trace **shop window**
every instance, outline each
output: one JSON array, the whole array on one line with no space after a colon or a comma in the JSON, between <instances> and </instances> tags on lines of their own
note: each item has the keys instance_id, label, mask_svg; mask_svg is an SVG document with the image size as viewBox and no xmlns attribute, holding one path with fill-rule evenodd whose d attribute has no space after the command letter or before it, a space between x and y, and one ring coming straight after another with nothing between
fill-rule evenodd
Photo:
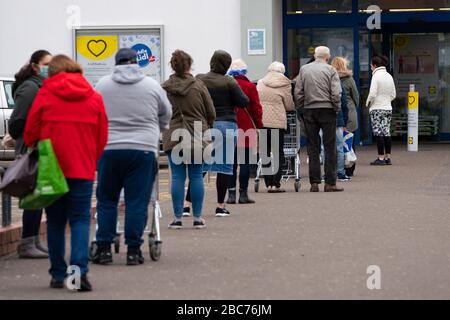
<instances>
[{"instance_id":1,"label":"shop window","mask_svg":"<svg viewBox=\"0 0 450 320\"><path fill-rule=\"evenodd\" d=\"M411 0L407 1L403 0L359 0L359 10L367 10L368 7L372 5L378 5L382 10L397 11L445 11L450 10L450 0Z\"/></svg>"},{"instance_id":2,"label":"shop window","mask_svg":"<svg viewBox=\"0 0 450 320\"><path fill-rule=\"evenodd\" d=\"M313 0L287 0L287 14L299 14L322 13L352 13L352 0L343 0L339 1L333 0L325 0L321 1Z\"/></svg>"},{"instance_id":3,"label":"shop window","mask_svg":"<svg viewBox=\"0 0 450 320\"><path fill-rule=\"evenodd\" d=\"M288 68L290 78L294 78L298 75L300 67L307 63L314 55L315 47L322 45L328 46L331 50L332 58L338 56L342 56L348 59L351 63L350 67L353 67L354 55L354 49L353 30L350 28L313 28L309 29L292 29L288 31L288 47L289 63Z\"/></svg>"}]
</instances>

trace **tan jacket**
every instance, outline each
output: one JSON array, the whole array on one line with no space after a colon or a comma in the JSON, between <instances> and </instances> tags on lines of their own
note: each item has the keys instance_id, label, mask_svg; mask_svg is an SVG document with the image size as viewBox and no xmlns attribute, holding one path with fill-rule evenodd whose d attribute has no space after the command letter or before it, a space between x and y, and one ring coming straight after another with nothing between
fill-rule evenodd
<instances>
[{"instance_id":1,"label":"tan jacket","mask_svg":"<svg viewBox=\"0 0 450 320\"><path fill-rule=\"evenodd\" d=\"M294 103L292 95L292 88L291 81L281 73L275 72L269 72L263 79L259 80L257 87L260 98L260 101L263 108L263 123L265 128L287 129L287 121L286 112L294 111Z\"/></svg>"}]
</instances>

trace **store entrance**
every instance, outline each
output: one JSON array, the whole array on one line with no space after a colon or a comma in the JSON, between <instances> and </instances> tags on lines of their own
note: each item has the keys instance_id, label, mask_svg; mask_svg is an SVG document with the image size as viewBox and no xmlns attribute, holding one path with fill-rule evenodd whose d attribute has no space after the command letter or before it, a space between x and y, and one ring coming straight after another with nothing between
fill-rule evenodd
<instances>
[{"instance_id":1,"label":"store entrance","mask_svg":"<svg viewBox=\"0 0 450 320\"><path fill-rule=\"evenodd\" d=\"M407 136L407 96L410 85L414 84L420 95L420 106L419 135L422 142L449 140L450 136L450 33L401 33L393 31L368 35L370 45L367 49L370 56L381 54L388 56L391 62L390 71L394 78L397 89L397 98L394 103L392 130L393 138L406 142ZM361 70L361 79L363 95L368 93L370 81L370 71L365 72ZM368 122L368 114L363 112L362 117L363 122ZM369 133L367 128L363 135L367 140Z\"/></svg>"}]
</instances>

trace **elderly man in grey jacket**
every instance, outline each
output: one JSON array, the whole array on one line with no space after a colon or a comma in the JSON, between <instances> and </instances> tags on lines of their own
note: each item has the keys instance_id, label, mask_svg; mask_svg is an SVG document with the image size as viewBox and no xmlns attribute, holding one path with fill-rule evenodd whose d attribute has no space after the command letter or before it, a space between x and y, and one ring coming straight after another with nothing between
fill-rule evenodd
<instances>
[{"instance_id":1,"label":"elderly man in grey jacket","mask_svg":"<svg viewBox=\"0 0 450 320\"><path fill-rule=\"evenodd\" d=\"M295 98L298 106L304 115L305 125L306 132L309 140L308 151L310 160L309 169L311 188L311 192L319 192L319 185L322 181L321 176L320 151L321 142L320 135L320 130L323 130L323 140L325 151L325 192L339 192L344 190L336 186L337 176L336 133L337 114L341 111L341 99L342 89L338 72L327 63L331 57L330 49L324 46L316 47L315 54L315 61L304 66L300 70L295 89Z\"/></svg>"}]
</instances>

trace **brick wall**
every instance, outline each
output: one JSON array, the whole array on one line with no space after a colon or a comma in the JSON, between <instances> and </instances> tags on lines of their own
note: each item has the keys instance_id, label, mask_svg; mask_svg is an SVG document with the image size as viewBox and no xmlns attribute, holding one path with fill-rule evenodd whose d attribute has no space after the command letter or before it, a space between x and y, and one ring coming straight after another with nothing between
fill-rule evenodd
<instances>
[{"instance_id":1,"label":"brick wall","mask_svg":"<svg viewBox=\"0 0 450 320\"><path fill-rule=\"evenodd\" d=\"M22 227L21 224L15 224L5 228L0 228L0 257L6 256L17 252L17 247L20 243L22 231ZM42 240L46 239L46 221L42 221L40 230Z\"/></svg>"}]
</instances>

